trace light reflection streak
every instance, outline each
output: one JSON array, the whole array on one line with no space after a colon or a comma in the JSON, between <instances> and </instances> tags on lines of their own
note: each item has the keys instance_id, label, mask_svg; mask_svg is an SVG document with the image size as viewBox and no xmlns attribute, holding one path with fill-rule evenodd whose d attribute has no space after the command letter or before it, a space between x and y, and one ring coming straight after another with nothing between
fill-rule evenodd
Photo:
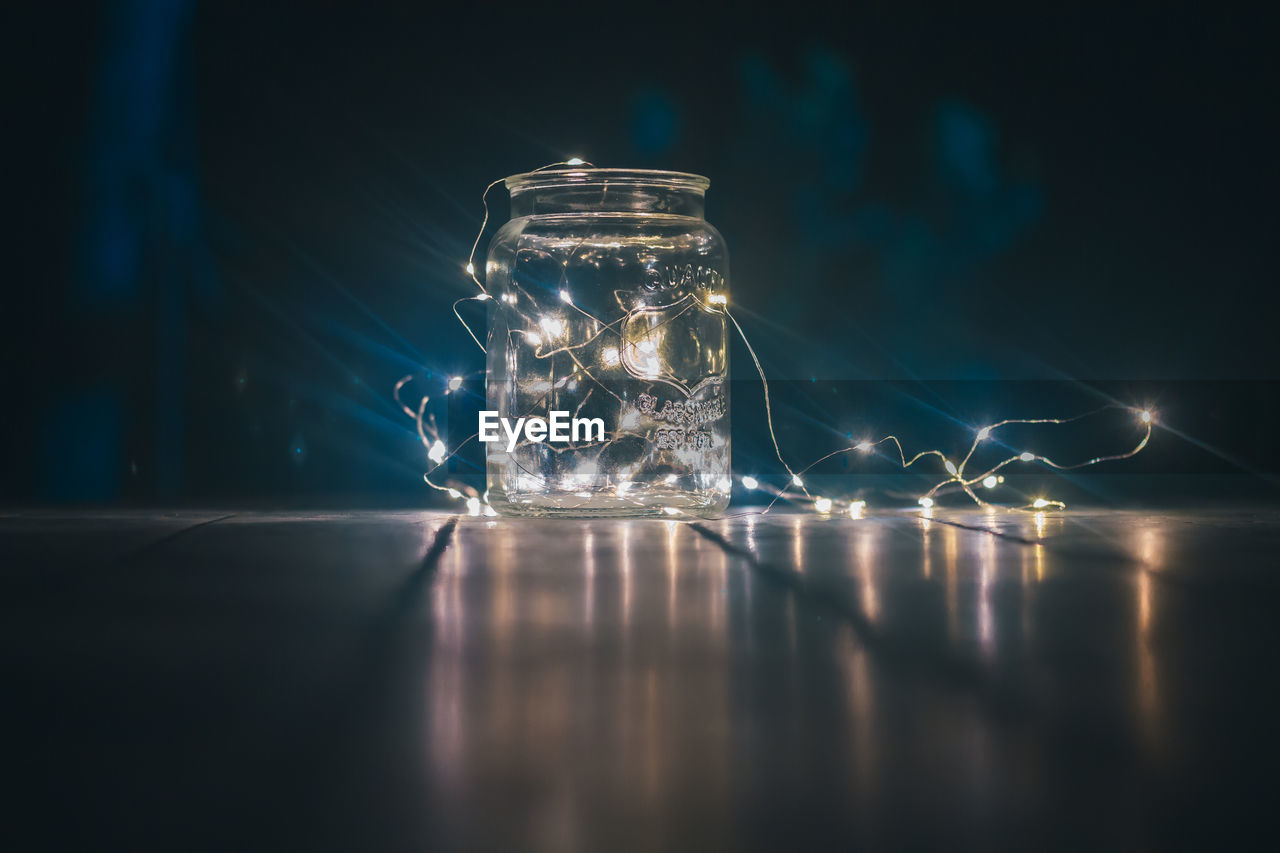
<instances>
[{"instance_id":1,"label":"light reflection streak","mask_svg":"<svg viewBox=\"0 0 1280 853\"><path fill-rule=\"evenodd\" d=\"M674 630L676 609L677 583L677 555L676 540L678 525L675 521L665 522L667 528L666 545L666 569L668 590L667 611L667 623L670 630Z\"/></svg>"},{"instance_id":2,"label":"light reflection streak","mask_svg":"<svg viewBox=\"0 0 1280 853\"><path fill-rule=\"evenodd\" d=\"M793 557L794 567L797 572L804 573L804 531L805 523L802 516L796 515L792 520L792 531Z\"/></svg>"},{"instance_id":3,"label":"light reflection streak","mask_svg":"<svg viewBox=\"0 0 1280 853\"><path fill-rule=\"evenodd\" d=\"M957 578L958 545L956 528L947 525L944 531L944 566L946 578L945 594L947 617L947 625L949 641L954 645L960 641L960 635Z\"/></svg>"},{"instance_id":4,"label":"light reflection streak","mask_svg":"<svg viewBox=\"0 0 1280 853\"><path fill-rule=\"evenodd\" d=\"M1139 539L1138 556L1147 567L1157 568L1163 563L1163 542L1158 532L1154 529L1148 528L1141 532Z\"/></svg>"},{"instance_id":5,"label":"light reflection streak","mask_svg":"<svg viewBox=\"0 0 1280 853\"><path fill-rule=\"evenodd\" d=\"M846 636L842 645L849 670L852 695L851 702L854 718L853 744L854 750L854 769L859 791L872 792L876 791L876 773L878 765L878 740L876 736L874 681L871 675L869 656L865 646L854 638Z\"/></svg>"},{"instance_id":6,"label":"light reflection streak","mask_svg":"<svg viewBox=\"0 0 1280 853\"><path fill-rule=\"evenodd\" d=\"M722 549L717 546L714 550L715 558L711 567L713 581L711 585L711 624L717 636L722 635L728 624L728 604L729 600L727 587L729 564L729 555Z\"/></svg>"},{"instance_id":7,"label":"light reflection streak","mask_svg":"<svg viewBox=\"0 0 1280 853\"><path fill-rule=\"evenodd\" d=\"M932 521L922 518L920 522L922 531L922 571L923 577L927 580L931 578L931 535Z\"/></svg>"},{"instance_id":8,"label":"light reflection streak","mask_svg":"<svg viewBox=\"0 0 1280 853\"><path fill-rule=\"evenodd\" d=\"M622 595L623 621L624 627L629 628L630 624L631 610L632 580L631 549L630 535L632 526L631 522L621 522L620 571L622 575Z\"/></svg>"},{"instance_id":9,"label":"light reflection streak","mask_svg":"<svg viewBox=\"0 0 1280 853\"><path fill-rule=\"evenodd\" d=\"M995 642L991 595L991 588L996 569L996 552L995 537L988 535L982 535L979 558L979 640L984 656L990 658L995 652Z\"/></svg>"},{"instance_id":10,"label":"light reflection streak","mask_svg":"<svg viewBox=\"0 0 1280 853\"><path fill-rule=\"evenodd\" d=\"M1146 529L1139 536L1139 551L1146 566L1138 570L1136 581L1136 595L1137 627L1135 639L1138 674L1138 709L1143 740L1150 749L1157 749L1160 736L1160 706L1158 678L1152 646L1153 599L1154 587L1152 571L1162 566L1164 544L1159 532L1153 529Z\"/></svg>"},{"instance_id":11,"label":"light reflection streak","mask_svg":"<svg viewBox=\"0 0 1280 853\"><path fill-rule=\"evenodd\" d=\"M594 533L588 524L584 538L584 616L585 624L589 627L593 627L595 623L595 600L596 552Z\"/></svg>"},{"instance_id":12,"label":"light reflection streak","mask_svg":"<svg viewBox=\"0 0 1280 853\"><path fill-rule=\"evenodd\" d=\"M1021 626L1025 646L1030 648L1032 632L1032 617L1034 598L1032 579L1034 575L1033 563L1035 559L1034 552L1043 546L1037 544L1029 547L1025 547L1020 550L1020 584Z\"/></svg>"},{"instance_id":13,"label":"light reflection streak","mask_svg":"<svg viewBox=\"0 0 1280 853\"><path fill-rule=\"evenodd\" d=\"M880 618L880 604L874 579L874 575L877 564L876 544L872 539L869 527L860 527L854 541L860 593L866 618L874 625Z\"/></svg>"}]
</instances>

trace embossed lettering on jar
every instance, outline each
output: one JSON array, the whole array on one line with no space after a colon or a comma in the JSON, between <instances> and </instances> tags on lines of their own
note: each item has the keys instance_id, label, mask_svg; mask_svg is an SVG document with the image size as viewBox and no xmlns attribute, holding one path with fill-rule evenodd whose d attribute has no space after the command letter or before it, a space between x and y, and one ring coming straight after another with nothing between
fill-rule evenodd
<instances>
[{"instance_id":1,"label":"embossed lettering on jar","mask_svg":"<svg viewBox=\"0 0 1280 853\"><path fill-rule=\"evenodd\" d=\"M487 408L509 418L547 417L551 411L567 411L580 418L602 418L605 428L603 440L563 443L524 440L511 449L499 441L485 445L490 505L506 515L707 516L721 512L729 504L730 472L727 323L728 253L722 237L703 217L707 178L676 172L610 169L563 169L508 177L512 218L495 236L489 251L485 282L491 295L487 375Z\"/></svg>"}]
</instances>

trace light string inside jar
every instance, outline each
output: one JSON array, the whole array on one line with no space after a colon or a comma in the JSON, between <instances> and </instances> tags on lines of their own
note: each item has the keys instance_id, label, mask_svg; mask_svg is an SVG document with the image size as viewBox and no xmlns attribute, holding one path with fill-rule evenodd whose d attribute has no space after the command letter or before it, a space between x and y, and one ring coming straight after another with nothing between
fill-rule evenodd
<instances>
[{"instance_id":1,"label":"light string inside jar","mask_svg":"<svg viewBox=\"0 0 1280 853\"><path fill-rule=\"evenodd\" d=\"M851 518L861 518L868 507L864 499L814 495L803 477L816 466L832 458L851 453L872 454L881 444L893 444L901 469L908 469L924 458L937 456L946 475L917 498L917 509L924 518L932 517L936 497L949 491L961 491L979 507L1036 513L1038 527L1043 523L1044 510L1066 508L1064 502L1039 496L1022 505L997 504L983 499L975 489L994 490L1005 483L1001 470L1016 463L1038 464L1061 472L1134 457L1148 445L1157 420L1152 410L1114 403L1074 416L1059 418L1009 418L978 428L965 456L957 463L939 449L924 450L908 458L900 440L894 434L833 450L796 471L784 458L775 429L767 375L744 330L729 309L726 294L712 292L701 307L725 315L746 347L761 381L766 424L773 450L790 480L780 489L745 474L738 479L748 491L761 491L772 497L763 509L726 516L767 515L779 501L806 508L822 516L847 513ZM1079 421L1110 409L1126 409L1134 413L1142 429L1141 438L1128 450L1067 465L1033 451L1020 451L971 476L966 470L980 446L1002 427L1013 425L1061 425ZM575 304L566 286L567 261L558 288L561 302L591 320L598 328L585 340L545 350L543 345L564 335L564 322L545 316L535 318L516 309L513 298L506 306L525 322L525 328L508 332L522 335L535 349L534 356L541 359L566 352L575 364L574 373L616 399L621 399L592 373L575 353L608 333L620 334L618 353L637 344L624 339L616 328L628 318L626 313L608 323ZM428 412L429 395L423 394L415 409L402 401L401 390L416 377L413 373L397 381L393 393L396 402L413 421L433 467L422 476L428 485L465 504L470 515L496 515L487 495L460 481L435 483L431 476L479 434L474 433L450 449L437 426L434 415ZM475 258L490 218L488 194L506 179L498 179L487 185L481 197L484 214L464 270L480 292L453 302L454 315L482 352L487 349L458 310L462 302L487 302L495 299L476 274ZM545 165L532 171L537 172L560 167L594 166L577 157ZM453 376L448 382L444 395L460 390L464 378ZM623 429L600 446L600 452L622 435L646 437ZM625 501L628 482L623 480L615 489L618 498ZM527 414L533 414L552 391L550 387ZM683 511L675 507L663 507L668 516L682 516ZM574 445L552 451L582 450ZM545 478L521 468L526 473L545 482ZM721 481L722 490L728 491L729 483Z\"/></svg>"}]
</instances>

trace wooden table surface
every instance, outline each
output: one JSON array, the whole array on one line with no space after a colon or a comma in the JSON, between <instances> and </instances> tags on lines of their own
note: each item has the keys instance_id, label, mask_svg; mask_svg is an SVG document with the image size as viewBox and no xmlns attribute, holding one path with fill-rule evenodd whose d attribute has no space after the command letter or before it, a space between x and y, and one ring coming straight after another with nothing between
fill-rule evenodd
<instances>
[{"instance_id":1,"label":"wooden table surface","mask_svg":"<svg viewBox=\"0 0 1280 853\"><path fill-rule=\"evenodd\" d=\"M1225 846L1268 828L1274 801L1280 514L1268 508L1195 513L1081 512L1032 516L943 510L930 522L908 512L855 519L778 514L698 523L460 518L432 512L8 512L0 516L0 565L9 794L5 834L30 846L280 849L628 849L967 846L1029 848Z\"/></svg>"}]
</instances>

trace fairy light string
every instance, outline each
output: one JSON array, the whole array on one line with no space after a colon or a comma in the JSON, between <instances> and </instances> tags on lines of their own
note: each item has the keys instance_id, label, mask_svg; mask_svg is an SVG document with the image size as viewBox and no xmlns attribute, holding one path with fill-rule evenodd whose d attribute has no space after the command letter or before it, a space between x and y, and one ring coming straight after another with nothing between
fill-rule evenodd
<instances>
[{"instance_id":1,"label":"fairy light string","mask_svg":"<svg viewBox=\"0 0 1280 853\"><path fill-rule=\"evenodd\" d=\"M1001 471L1013 464L1039 465L1057 471L1069 471L1133 457L1147 447L1158 419L1151 410L1114 403L1073 416L1057 418L1007 418L977 429L965 455L957 463L939 449L926 449L909 457L897 435L887 435L876 440L862 440L830 452L796 470L785 460L774 425L772 404L767 375L744 330L729 309L726 295L712 292L701 307L724 315L731 323L748 352L760 378L767 429L776 457L790 479L779 489L747 474L737 478L746 490L763 492L772 498L762 509L725 516L729 518L766 515L780 502L810 510L821 516L844 514L861 519L868 506L866 499L813 495L804 478L813 468L835 457L851 454L870 454L882 445L891 444L903 471L930 457L938 457L942 477L917 498L917 509L923 518L931 518L937 497L952 491L962 492L978 507L1035 513L1038 528L1043 523L1044 511L1066 509L1062 501L1038 496L1021 505L999 504L985 500L977 490L995 490L1006 483ZM997 430L1014 425L1062 425L1077 422L1115 408L1133 412L1142 431L1139 440L1128 450L1067 464L1031 450L1020 451L972 475L967 470L982 445L992 440ZM560 301L595 324L595 331L582 341L553 345L564 332L564 322L517 312L527 328L509 330L508 334L521 334L534 348L534 356L542 360L565 352L574 363L574 371L551 384L525 415L537 413L552 391L573 377L594 384L578 407L578 412L596 388L621 401L617 394L594 375L575 353L607 334L619 334L618 354L637 343L625 339L618 329L628 314L607 322L576 305L568 289L566 262L558 286ZM488 502L488 495L461 481L435 482L431 476L478 436L476 432L450 448L429 409L430 395L422 394L415 408L404 402L400 392L418 376L410 373L395 384L392 397L414 424L433 467L423 474L427 485L466 505L469 515L497 515ZM483 353L487 349L458 309L463 302L488 302L495 299L478 276L474 260L491 217L488 196L505 178L488 183L481 196L484 216L463 270L480 292L454 301L451 308L456 318ZM578 157L532 169L535 173L560 167L595 167ZM621 428L608 441L598 444L596 460L608 445L624 436L648 436ZM461 389L463 377L453 375L446 384L444 396ZM581 451L585 447L569 445L557 449L547 446L553 452ZM627 480L616 487L617 498L626 500ZM666 515L683 515L680 509L666 507ZM671 322L697 303L692 304L663 322ZM516 284L516 289L533 303L533 297ZM522 471L546 482L546 478L520 467ZM504 308L514 308L514 298Z\"/></svg>"}]
</instances>

